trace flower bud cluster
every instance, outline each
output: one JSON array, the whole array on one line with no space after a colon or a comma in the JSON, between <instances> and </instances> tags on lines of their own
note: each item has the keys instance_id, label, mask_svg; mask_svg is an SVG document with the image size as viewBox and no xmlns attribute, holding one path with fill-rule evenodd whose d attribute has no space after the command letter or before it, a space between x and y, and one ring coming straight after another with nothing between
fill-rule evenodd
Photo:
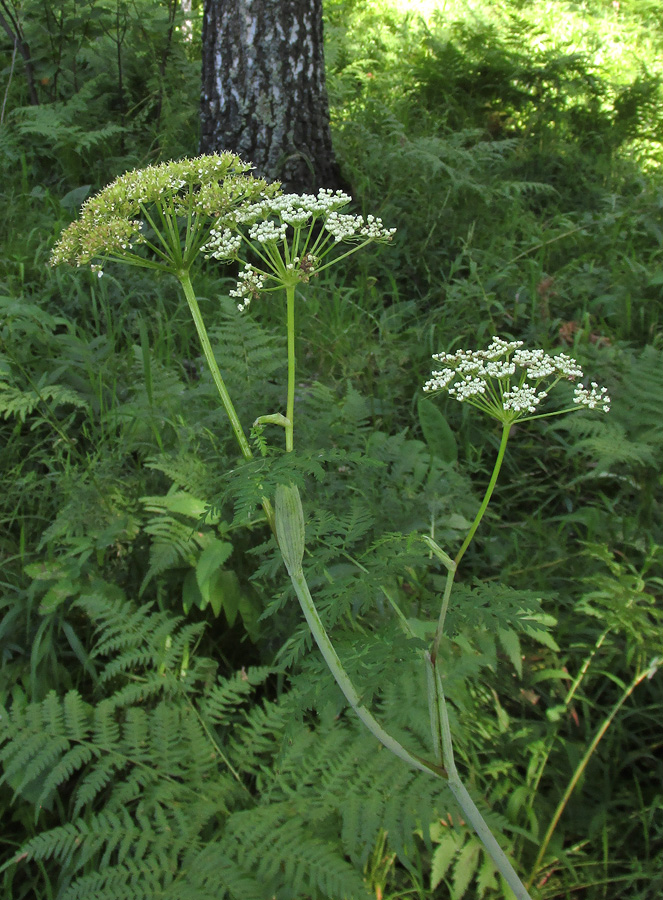
<instances>
[{"instance_id":1,"label":"flower bud cluster","mask_svg":"<svg viewBox=\"0 0 663 900\"><path fill-rule=\"evenodd\" d=\"M115 217L111 214L105 218L100 215L85 215L77 221L71 224L63 234L53 250L50 263L53 267L64 262L78 266L90 263L94 259L113 257L120 258L131 253L135 245L140 245L144 240L141 230L142 222L137 219Z\"/></svg>"},{"instance_id":2,"label":"flower bud cluster","mask_svg":"<svg viewBox=\"0 0 663 900\"><path fill-rule=\"evenodd\" d=\"M372 241L391 240L396 230L385 228L380 218L340 213L352 200L348 193L321 188L316 194L281 194L278 186L250 176L251 166L229 152L145 167L122 175L83 205L80 218L64 231L52 252L51 265L67 262L77 266L91 264L98 275L103 273L102 265L109 259L177 274L188 270L198 253L226 262L239 259L243 240L252 246L260 265L246 265L231 296L239 298L241 310L263 290L275 290L306 282L333 263L324 258L340 241L354 241L356 250Z\"/></svg>"},{"instance_id":3,"label":"flower bud cluster","mask_svg":"<svg viewBox=\"0 0 663 900\"><path fill-rule=\"evenodd\" d=\"M277 217L280 221L289 225L301 227L315 219L328 215L332 212L346 206L352 199L349 195L341 191L333 191L329 189L320 189L317 195L305 194L286 194L254 203L237 212L235 220L238 225L251 225L259 221L273 217Z\"/></svg>"},{"instance_id":4,"label":"flower bud cluster","mask_svg":"<svg viewBox=\"0 0 663 900\"><path fill-rule=\"evenodd\" d=\"M584 388L583 384L579 384L575 389L573 402L580 405L583 405L591 409L600 408L605 412L609 411L609 406L610 400L605 387L600 387L596 382L592 382L589 389Z\"/></svg>"},{"instance_id":5,"label":"flower bud cluster","mask_svg":"<svg viewBox=\"0 0 663 900\"><path fill-rule=\"evenodd\" d=\"M286 223L278 224L271 220L257 222L250 226L249 231L249 235L250 239L258 241L260 243L267 243L271 242L278 243L285 240L288 225Z\"/></svg>"},{"instance_id":6,"label":"flower bud cluster","mask_svg":"<svg viewBox=\"0 0 663 900\"><path fill-rule=\"evenodd\" d=\"M251 300L259 296L264 284L265 276L253 268L250 264L246 264L240 273L237 287L233 290L229 291L229 296L240 299L240 303L238 303L238 309L243 312L250 304Z\"/></svg>"},{"instance_id":7,"label":"flower bud cluster","mask_svg":"<svg viewBox=\"0 0 663 900\"><path fill-rule=\"evenodd\" d=\"M446 390L449 395L460 402L466 401L503 422L510 423L534 417L542 401L546 399L551 388L562 380L572 381L583 376L582 370L575 360L563 353L552 356L540 349L530 350L522 349L522 341L507 341L495 336L487 350L458 350L453 353L435 353L433 359L442 364L442 368L434 371L424 386L426 392ZM606 389L593 382L588 390L581 383L575 387L573 402L576 408L583 406L608 412L610 400Z\"/></svg>"},{"instance_id":8,"label":"flower bud cluster","mask_svg":"<svg viewBox=\"0 0 663 900\"><path fill-rule=\"evenodd\" d=\"M320 189L317 195L305 194L288 194L260 201L237 211L233 219L236 225L251 226L250 237L264 243L270 240L279 241L285 233L283 225L299 229L321 218L324 227L336 242L353 239L366 240L392 240L396 228L386 229L380 218L370 215L365 218L360 215L339 214L338 210L348 205L352 198L344 192ZM264 231L259 228L259 222L266 226L272 218L277 218L281 226L275 225L273 232L265 227ZM210 256L217 255L211 251Z\"/></svg>"},{"instance_id":9,"label":"flower bud cluster","mask_svg":"<svg viewBox=\"0 0 663 900\"><path fill-rule=\"evenodd\" d=\"M332 236L335 242L357 239L380 240L391 240L396 232L395 228L387 229L380 218L370 215L365 219L360 215L351 215L332 212L325 218L324 227Z\"/></svg>"},{"instance_id":10,"label":"flower bud cluster","mask_svg":"<svg viewBox=\"0 0 663 900\"><path fill-rule=\"evenodd\" d=\"M242 236L238 233L232 232L229 228L222 226L223 227L210 229L210 238L201 250L208 251L209 255L219 259L232 259L236 257L242 242Z\"/></svg>"},{"instance_id":11,"label":"flower bud cluster","mask_svg":"<svg viewBox=\"0 0 663 900\"><path fill-rule=\"evenodd\" d=\"M69 263L78 266L89 264L94 260L115 259L140 265L146 259L133 252L135 245L145 245L148 226L161 222L161 215L176 222L179 218L190 221L202 218L214 221L230 216L239 206L272 196L279 188L248 174L252 167L231 153L220 153L151 166L124 174L83 204L80 217L63 232L52 253L51 264ZM162 265L179 265L178 248L166 248L160 243ZM179 233L173 238L179 241Z\"/></svg>"}]
</instances>

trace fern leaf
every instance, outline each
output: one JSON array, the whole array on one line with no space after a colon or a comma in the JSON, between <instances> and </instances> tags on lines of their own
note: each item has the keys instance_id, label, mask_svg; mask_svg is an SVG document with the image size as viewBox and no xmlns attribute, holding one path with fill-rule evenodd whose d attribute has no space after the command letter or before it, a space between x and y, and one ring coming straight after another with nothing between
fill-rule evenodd
<instances>
[{"instance_id":1,"label":"fern leaf","mask_svg":"<svg viewBox=\"0 0 663 900\"><path fill-rule=\"evenodd\" d=\"M100 793L118 778L118 767L122 767L124 761L112 755L100 753L100 757L93 768L89 771L82 775L76 786L75 797L72 814L76 819L85 807L90 806Z\"/></svg>"},{"instance_id":2,"label":"fern leaf","mask_svg":"<svg viewBox=\"0 0 663 900\"><path fill-rule=\"evenodd\" d=\"M220 724L227 724L230 719L230 713L245 702L257 686L261 685L275 671L267 667L253 667L234 673L230 678L220 679L203 698L199 708L202 715L211 721Z\"/></svg>"},{"instance_id":3,"label":"fern leaf","mask_svg":"<svg viewBox=\"0 0 663 900\"><path fill-rule=\"evenodd\" d=\"M433 854L431 870L430 880L431 892L436 889L449 870L453 861L462 847L464 840L464 836L451 827L442 827L441 824L438 828L440 832L440 837Z\"/></svg>"},{"instance_id":4,"label":"fern leaf","mask_svg":"<svg viewBox=\"0 0 663 900\"><path fill-rule=\"evenodd\" d=\"M472 838L467 841L458 855L454 868L451 896L451 900L462 900L465 893L476 872L480 859L480 845L477 839Z\"/></svg>"},{"instance_id":5,"label":"fern leaf","mask_svg":"<svg viewBox=\"0 0 663 900\"><path fill-rule=\"evenodd\" d=\"M73 775L84 767L94 757L99 756L99 751L88 744L77 745L65 752L55 766L51 768L47 778L45 779L41 793L37 799L35 815L37 817L39 808L50 804L52 796L60 786L69 780Z\"/></svg>"},{"instance_id":6,"label":"fern leaf","mask_svg":"<svg viewBox=\"0 0 663 900\"><path fill-rule=\"evenodd\" d=\"M4 382L0 382L0 415L5 419L16 416L21 422L25 422L28 416L36 410L40 403L44 403L49 407L54 408L63 405L71 405L78 408L88 409L88 403L80 396L73 391L60 385L40 385L28 390L24 390Z\"/></svg>"}]
</instances>

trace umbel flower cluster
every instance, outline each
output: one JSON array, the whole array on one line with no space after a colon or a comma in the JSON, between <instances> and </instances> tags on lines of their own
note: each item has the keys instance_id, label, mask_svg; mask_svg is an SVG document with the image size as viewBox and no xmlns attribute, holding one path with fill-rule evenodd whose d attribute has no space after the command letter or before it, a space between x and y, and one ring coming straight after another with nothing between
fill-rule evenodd
<instances>
[{"instance_id":1,"label":"umbel flower cluster","mask_svg":"<svg viewBox=\"0 0 663 900\"><path fill-rule=\"evenodd\" d=\"M251 299L266 291L293 288L297 283L306 282L333 263L371 242L391 240L396 229L387 229L378 217L345 214L341 211L352 201L345 192L320 189L316 195L281 194L279 183L270 184L249 174L252 166L229 152L151 166L122 175L83 204L80 217L63 232L52 253L51 265L66 263L77 266L88 265L101 276L104 262L113 261L170 272L178 277L187 272L199 252L223 262L243 262L236 288L229 293L240 301L239 308L244 310ZM341 242L355 245L333 260L325 260L330 251ZM257 263L245 262L241 254L243 243Z\"/></svg>"},{"instance_id":2,"label":"umbel flower cluster","mask_svg":"<svg viewBox=\"0 0 663 900\"><path fill-rule=\"evenodd\" d=\"M563 380L573 382L584 377L582 370L575 360L563 353L552 356L539 349L530 350L522 349L523 341L508 341L494 336L492 342L486 350L458 350L453 353L434 354L432 358L443 365L440 369L433 371L430 380L423 386L426 392L446 390L449 395L460 402L466 402L507 425L583 407L609 412L610 402L606 389L593 382L587 388L582 381L576 384L573 396L574 407L552 413L539 413L538 409L542 401L546 399L550 390Z\"/></svg>"},{"instance_id":3,"label":"umbel flower cluster","mask_svg":"<svg viewBox=\"0 0 663 900\"><path fill-rule=\"evenodd\" d=\"M368 243L375 241L391 241L396 229L386 228L379 217L346 214L341 212L352 200L345 192L320 189L317 194L289 194L266 198L237 210L235 214L211 230L209 241L202 248L208 257L227 262L238 258L243 240L250 244L260 263L245 265L240 274L237 288L229 293L240 300L239 309L245 309L253 298L266 291L291 287L298 283L306 282L333 263L325 259L335 246L342 242L356 245L334 261L341 259Z\"/></svg>"},{"instance_id":4,"label":"umbel flower cluster","mask_svg":"<svg viewBox=\"0 0 663 900\"><path fill-rule=\"evenodd\" d=\"M84 203L78 220L70 225L61 236L52 253L51 264L68 263L77 266L89 264L101 274L101 264L109 259L135 265L172 271L188 268L209 235L211 226L221 219L235 215L237 208L273 196L280 187L249 175L252 167L231 153L220 153L151 166L126 173Z\"/></svg>"}]
</instances>

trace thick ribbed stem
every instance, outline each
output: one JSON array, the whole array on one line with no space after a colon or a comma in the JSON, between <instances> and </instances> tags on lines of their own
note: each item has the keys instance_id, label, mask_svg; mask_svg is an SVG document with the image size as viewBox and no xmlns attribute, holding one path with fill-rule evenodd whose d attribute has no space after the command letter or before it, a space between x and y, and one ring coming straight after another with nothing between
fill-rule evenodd
<instances>
[{"instance_id":1,"label":"thick ribbed stem","mask_svg":"<svg viewBox=\"0 0 663 900\"><path fill-rule=\"evenodd\" d=\"M176 274L181 284L194 321L197 332L206 360L232 428L243 456L248 460L252 459L253 455L216 361L212 349L207 332L190 279L188 271L180 271Z\"/></svg>"}]
</instances>

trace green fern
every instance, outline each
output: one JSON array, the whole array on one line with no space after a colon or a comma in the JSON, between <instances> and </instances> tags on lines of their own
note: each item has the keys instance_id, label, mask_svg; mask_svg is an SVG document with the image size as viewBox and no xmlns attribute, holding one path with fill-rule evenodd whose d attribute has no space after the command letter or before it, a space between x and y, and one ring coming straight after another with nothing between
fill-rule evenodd
<instances>
[{"instance_id":1,"label":"green fern","mask_svg":"<svg viewBox=\"0 0 663 900\"><path fill-rule=\"evenodd\" d=\"M146 462L146 467L163 473L171 483L178 486L193 498L205 496L214 480L214 475L200 453L195 449L180 448L176 454L162 454L149 458ZM160 503L166 502L171 503L176 500L170 494L171 500L165 501L163 496L152 498L155 502ZM185 512L181 508L172 511Z\"/></svg>"},{"instance_id":2,"label":"green fern","mask_svg":"<svg viewBox=\"0 0 663 900\"><path fill-rule=\"evenodd\" d=\"M83 409L89 409L87 401L74 391L61 385L45 383L45 375L37 384L27 389L23 389L8 383L0 383L0 415L4 418L16 417L23 423L42 403L49 409L64 405L68 405Z\"/></svg>"},{"instance_id":3,"label":"green fern","mask_svg":"<svg viewBox=\"0 0 663 900\"><path fill-rule=\"evenodd\" d=\"M184 566L194 566L201 551L206 545L205 535L196 528L197 524L205 515L207 504L186 492L175 490L165 496L152 496L140 498L147 512L157 513L146 522L144 530L152 539L150 550L150 565L141 585L140 594L144 592L151 580L169 569ZM183 518L175 518L178 513Z\"/></svg>"},{"instance_id":4,"label":"green fern","mask_svg":"<svg viewBox=\"0 0 663 900\"><path fill-rule=\"evenodd\" d=\"M220 324L210 330L210 336L213 346L218 348L216 352L219 364L230 382L255 388L255 373L260 372L261 383L274 377L283 367L283 353L285 338L276 336L251 318L238 312L236 305L232 300L223 298L220 304L219 314Z\"/></svg>"},{"instance_id":5,"label":"green fern","mask_svg":"<svg viewBox=\"0 0 663 900\"><path fill-rule=\"evenodd\" d=\"M184 624L184 618L175 618L164 612L153 612L148 604L137 608L128 601L111 601L101 592L83 594L75 603L94 621L98 635L97 644L90 657L101 660L110 657L103 667L99 679L100 685L115 684L124 674L131 674L132 679L121 685L113 695L113 702L121 706L130 705L143 699L183 691L195 674L195 665L191 671L188 664L191 647L195 645L205 626L201 623Z\"/></svg>"},{"instance_id":6,"label":"green fern","mask_svg":"<svg viewBox=\"0 0 663 900\"><path fill-rule=\"evenodd\" d=\"M623 374L611 392L613 402L610 414L600 420L582 415L565 417L555 427L573 435L572 452L584 454L593 459L593 470L596 474L617 473L625 466L640 469L659 466L663 449L663 384L660 377L663 366L663 351L649 345L637 356L625 353L618 361L624 369Z\"/></svg>"},{"instance_id":7,"label":"green fern","mask_svg":"<svg viewBox=\"0 0 663 900\"><path fill-rule=\"evenodd\" d=\"M201 628L166 614L90 591L75 603L95 624L97 635L92 657L104 664L97 688L106 695L94 704L73 690L61 698L51 692L42 703L16 704L0 713L0 762L17 804L32 804L39 832L22 846L7 864L27 866L37 861L46 868L61 897L76 900L83 897L182 900L261 900L305 898L363 900L369 893L362 873L375 845L388 834L389 846L404 866L411 866L423 847L432 854L435 842L434 823L455 809L445 784L408 768L381 747L354 719L339 714L339 689L322 672L317 655L309 658L284 695L256 702L256 690L267 690L273 669L248 669L211 681L212 661L193 658L192 649ZM392 663L394 677L375 689L376 701L391 730L424 753L429 748L428 716L418 652ZM490 874L473 848L474 869L461 850L452 872L458 895L464 879L476 876L476 884L490 883ZM359 675L376 660L362 660L352 640L339 646ZM381 654L402 653L390 638L376 644ZM452 678L449 697L456 702L460 695ZM319 712L314 725L305 710L313 707ZM52 822L58 808L63 810L64 822Z\"/></svg>"}]
</instances>

